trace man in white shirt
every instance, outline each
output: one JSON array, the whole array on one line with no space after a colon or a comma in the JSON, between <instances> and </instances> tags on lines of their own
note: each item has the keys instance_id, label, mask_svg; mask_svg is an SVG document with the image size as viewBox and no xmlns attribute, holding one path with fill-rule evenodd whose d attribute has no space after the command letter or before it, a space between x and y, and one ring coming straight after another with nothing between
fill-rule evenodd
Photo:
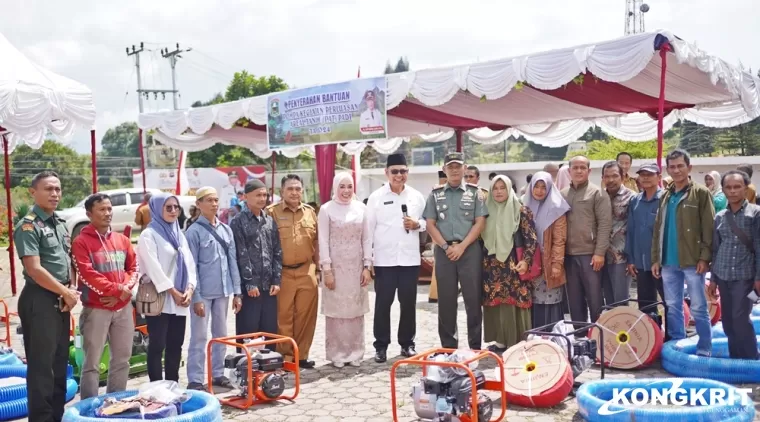
<instances>
[{"instance_id":1,"label":"man in white shirt","mask_svg":"<svg viewBox=\"0 0 760 422\"><path fill-rule=\"evenodd\" d=\"M384 133L383 117L381 112L375 106L375 95L373 91L366 91L364 98L367 106L366 110L361 113L360 118L360 130L362 134L371 134Z\"/></svg>"},{"instance_id":2,"label":"man in white shirt","mask_svg":"<svg viewBox=\"0 0 760 422\"><path fill-rule=\"evenodd\" d=\"M416 355L414 340L416 332L416 306L417 284L421 259L419 248L419 233L426 230L426 221L421 217L425 206L425 197L419 192L407 184L408 170L404 154L393 154L388 157L385 173L389 182L371 194L367 204L367 232L372 236L376 299L374 321L375 351L375 361L381 363L387 361L387 348L391 342L390 331L390 312L397 289L401 312L398 329L398 341L401 347L401 356L408 357Z\"/></svg>"}]
</instances>

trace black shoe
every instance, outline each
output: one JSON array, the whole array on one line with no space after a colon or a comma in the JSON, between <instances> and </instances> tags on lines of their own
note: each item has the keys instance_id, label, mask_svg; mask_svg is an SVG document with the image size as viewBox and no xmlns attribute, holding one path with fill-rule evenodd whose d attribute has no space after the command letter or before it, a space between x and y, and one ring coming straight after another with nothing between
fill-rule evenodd
<instances>
[{"instance_id":1,"label":"black shoe","mask_svg":"<svg viewBox=\"0 0 760 422\"><path fill-rule=\"evenodd\" d=\"M492 344L487 347L487 350L496 354L500 355L504 353L507 349L506 347L502 348Z\"/></svg>"},{"instance_id":2,"label":"black shoe","mask_svg":"<svg viewBox=\"0 0 760 422\"><path fill-rule=\"evenodd\" d=\"M377 350L375 354L374 360L378 363L383 363L387 361L387 355L385 350Z\"/></svg>"},{"instance_id":3,"label":"black shoe","mask_svg":"<svg viewBox=\"0 0 760 422\"><path fill-rule=\"evenodd\" d=\"M429 298L428 302L430 303L434 303L432 304L438 303L438 299L430 298Z\"/></svg>"},{"instance_id":4,"label":"black shoe","mask_svg":"<svg viewBox=\"0 0 760 422\"><path fill-rule=\"evenodd\" d=\"M413 346L410 347L402 348L401 349L401 356L409 358L417 355L417 353Z\"/></svg>"},{"instance_id":5,"label":"black shoe","mask_svg":"<svg viewBox=\"0 0 760 422\"><path fill-rule=\"evenodd\" d=\"M314 361L306 360L299 360L299 368L309 369L313 369L315 367L315 363Z\"/></svg>"},{"instance_id":6,"label":"black shoe","mask_svg":"<svg viewBox=\"0 0 760 422\"><path fill-rule=\"evenodd\" d=\"M205 391L207 390L203 384L194 382L192 382L188 384L187 388L188 390Z\"/></svg>"}]
</instances>

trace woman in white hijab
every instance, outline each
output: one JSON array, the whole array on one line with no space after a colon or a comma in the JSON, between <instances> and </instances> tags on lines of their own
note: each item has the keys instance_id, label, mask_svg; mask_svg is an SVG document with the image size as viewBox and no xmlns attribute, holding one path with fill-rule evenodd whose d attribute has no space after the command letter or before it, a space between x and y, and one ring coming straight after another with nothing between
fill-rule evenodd
<instances>
[{"instance_id":1,"label":"woman in white hijab","mask_svg":"<svg viewBox=\"0 0 760 422\"><path fill-rule=\"evenodd\" d=\"M705 185L710 191L713 198L713 202L715 209L716 213L726 208L727 206L727 199L725 195L722 191L721 180L721 176L719 172L715 171L711 171L704 176Z\"/></svg>"},{"instance_id":2,"label":"woman in white hijab","mask_svg":"<svg viewBox=\"0 0 760 422\"><path fill-rule=\"evenodd\" d=\"M369 268L372 263L370 237L366 229L366 206L355 198L351 173L341 172L334 177L332 199L321 207L318 215L320 264L322 271L322 293L321 310L325 317L325 336L326 358L339 368L349 364L353 366L359 366L365 350L364 333L364 315L369 312L368 285L372 280Z\"/></svg>"}]
</instances>

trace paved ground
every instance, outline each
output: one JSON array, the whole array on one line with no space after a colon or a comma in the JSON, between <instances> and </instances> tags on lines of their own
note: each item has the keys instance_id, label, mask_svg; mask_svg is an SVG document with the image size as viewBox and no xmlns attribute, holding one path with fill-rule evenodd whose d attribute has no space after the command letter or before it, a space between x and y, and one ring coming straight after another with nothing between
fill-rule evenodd
<instances>
[{"instance_id":1,"label":"paved ground","mask_svg":"<svg viewBox=\"0 0 760 422\"><path fill-rule=\"evenodd\" d=\"M389 350L389 363L377 364L373 362L372 309L367 316L365 339L366 348L364 359L360 368L346 367L338 370L324 360L324 320L321 314L318 322L312 358L316 360L317 368L310 370L302 370L301 383L301 392L294 402L284 402L256 407L244 412L224 407L225 420L244 421L288 421L292 422L321 421L392 421L390 378L390 367L393 361L397 360L398 346L392 346ZM575 399L571 396L554 408L537 410L510 406L507 412L507 421L516 422L581 421ZM427 302L427 286L420 286L417 301L417 348L419 352L438 346L437 325L437 307ZM416 368L399 371L397 385L397 410L400 421L416 421L413 405L409 396L411 385L418 381L420 373ZM12 311L16 309L16 299L11 296L8 259L5 253L0 258L0 296L5 299ZM607 377L630 378L665 377L666 373L657 364L651 368L635 371L608 370ZM12 320L12 345L23 354L21 339L15 333L16 320ZM598 367L594 367L582 375L579 380L595 379L599 377ZM464 309L460 299L459 313L460 333L466 333ZM147 376L133 377L129 383L129 389L136 388L147 380ZM392 317L395 325L399 317L397 305L393 309ZM232 313L229 320L230 334L235 333ZM760 412L760 394L756 393L754 399L757 408ZM186 375L183 367L181 384L186 386ZM185 355L190 331L188 327L184 350ZM493 365L486 365L488 375L492 374ZM23 283L18 269L19 290ZM370 293L371 297L370 303L374 303L374 293ZM461 345L466 346L464 339Z\"/></svg>"}]
</instances>

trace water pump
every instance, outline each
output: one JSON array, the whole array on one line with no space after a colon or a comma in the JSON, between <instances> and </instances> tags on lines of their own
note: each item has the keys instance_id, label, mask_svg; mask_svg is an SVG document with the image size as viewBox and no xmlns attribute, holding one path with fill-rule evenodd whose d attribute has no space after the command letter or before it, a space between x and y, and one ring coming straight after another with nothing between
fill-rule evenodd
<instances>
[{"instance_id":1,"label":"water pump","mask_svg":"<svg viewBox=\"0 0 760 422\"><path fill-rule=\"evenodd\" d=\"M225 356L224 367L230 371L230 379L234 379L240 390L238 394L242 397L248 396L249 384L255 396L263 400L271 400L280 397L285 389L284 370L284 361L281 354L268 349L250 350L251 377L249 377L248 367L249 363L244 353L238 353Z\"/></svg>"}]
</instances>

